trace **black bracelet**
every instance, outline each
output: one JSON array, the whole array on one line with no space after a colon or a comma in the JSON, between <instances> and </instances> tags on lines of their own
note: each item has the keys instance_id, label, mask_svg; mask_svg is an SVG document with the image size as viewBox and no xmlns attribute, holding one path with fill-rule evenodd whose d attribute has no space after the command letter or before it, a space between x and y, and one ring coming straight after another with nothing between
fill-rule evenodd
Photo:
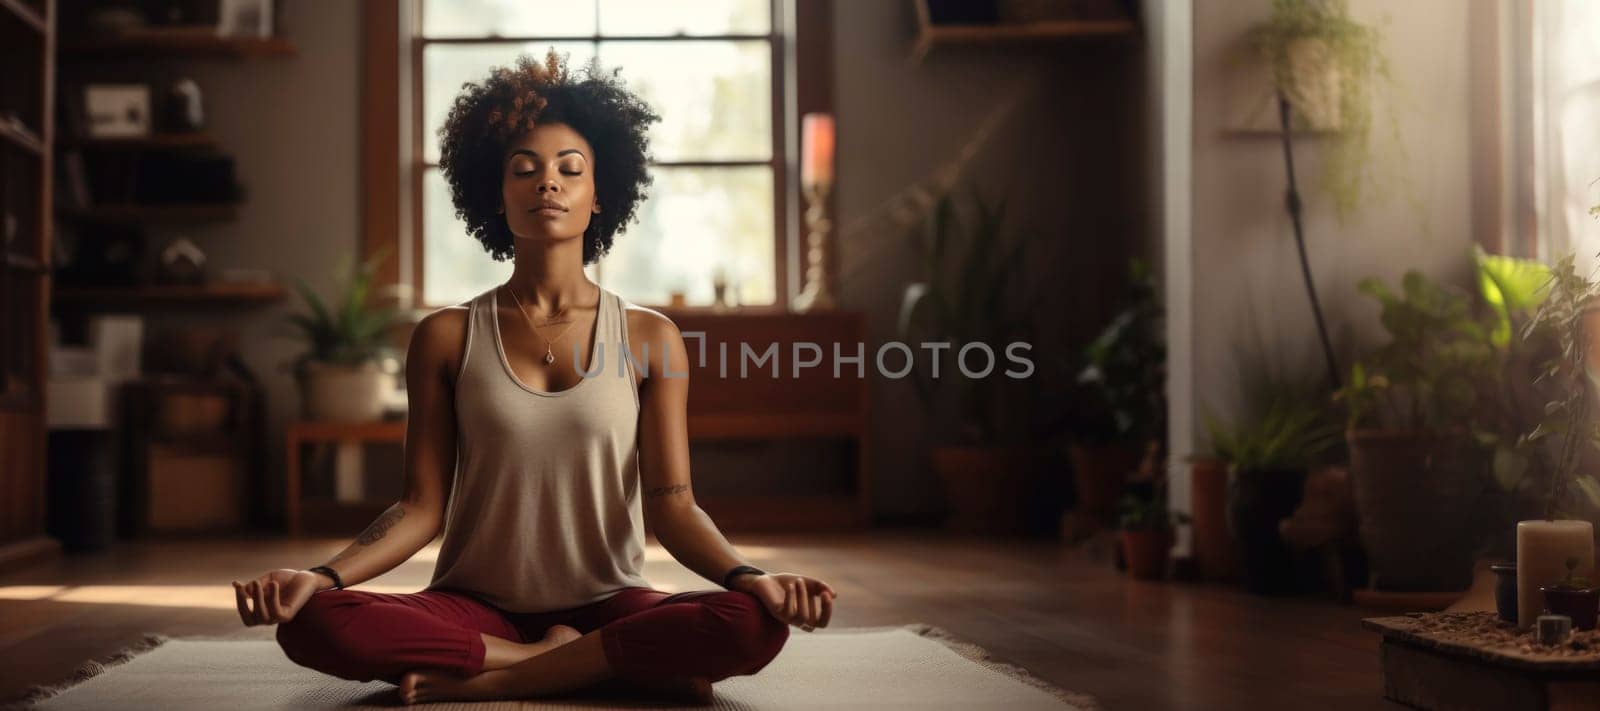
<instances>
[{"instance_id":1,"label":"black bracelet","mask_svg":"<svg viewBox=\"0 0 1600 711\"><path fill-rule=\"evenodd\" d=\"M744 574L749 573L757 575L764 575L765 571L749 565L739 565L728 571L724 576L722 580L722 586L726 589L731 589L731 582L734 577Z\"/></svg>"},{"instance_id":2,"label":"black bracelet","mask_svg":"<svg viewBox=\"0 0 1600 711\"><path fill-rule=\"evenodd\" d=\"M337 572L328 566L318 566L308 569L308 572L317 573L321 573L332 579L334 584L334 589L343 589L344 585L341 578Z\"/></svg>"}]
</instances>

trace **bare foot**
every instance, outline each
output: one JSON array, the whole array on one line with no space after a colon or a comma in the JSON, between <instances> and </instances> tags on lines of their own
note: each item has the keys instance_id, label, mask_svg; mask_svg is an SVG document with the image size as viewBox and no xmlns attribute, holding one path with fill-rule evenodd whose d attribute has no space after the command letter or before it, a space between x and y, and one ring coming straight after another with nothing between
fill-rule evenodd
<instances>
[{"instance_id":1,"label":"bare foot","mask_svg":"<svg viewBox=\"0 0 1600 711\"><path fill-rule=\"evenodd\" d=\"M504 698L501 689L510 676L503 670L487 671L470 678L462 678L443 670L419 670L406 673L402 678L398 690L401 701L407 705L454 700L486 700Z\"/></svg>"},{"instance_id":2,"label":"bare foot","mask_svg":"<svg viewBox=\"0 0 1600 711\"><path fill-rule=\"evenodd\" d=\"M498 698L496 682L504 680L505 676L500 669L487 669L476 676L465 679L447 671L437 670L419 670L407 673L402 678L399 691L403 703L411 704L445 700ZM582 635L577 629L564 625L554 625L547 629L543 638L536 642L519 645L526 653L523 660L542 654L562 645L579 639Z\"/></svg>"}]
</instances>

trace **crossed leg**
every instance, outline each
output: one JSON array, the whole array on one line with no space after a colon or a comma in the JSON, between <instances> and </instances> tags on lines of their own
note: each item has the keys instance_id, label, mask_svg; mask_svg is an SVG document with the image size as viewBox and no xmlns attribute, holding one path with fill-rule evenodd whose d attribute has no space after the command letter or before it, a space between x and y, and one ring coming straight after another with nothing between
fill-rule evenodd
<instances>
[{"instance_id":1,"label":"crossed leg","mask_svg":"<svg viewBox=\"0 0 1600 711\"><path fill-rule=\"evenodd\" d=\"M473 676L483 671L504 668L577 639L581 633L567 625L549 625L530 643L500 611L468 596L442 591L426 591L409 594L389 594L350 590L332 590L315 594L291 621L278 625L277 640L288 657L297 664L345 679L360 681L381 679L397 683L405 672L419 668L446 669L463 676Z\"/></svg>"},{"instance_id":2,"label":"crossed leg","mask_svg":"<svg viewBox=\"0 0 1600 711\"><path fill-rule=\"evenodd\" d=\"M454 674L448 669L421 669L405 674L400 683L400 696L407 704L455 699L517 699L556 696L615 679L637 687L698 701L710 701L710 684L730 676L756 673L776 656L788 638L788 626L770 615L756 599L742 592L699 591L672 595L644 588L629 588L599 603L560 612L509 616L524 632L537 632L564 623L584 633L577 639L509 666L472 675Z\"/></svg>"}]
</instances>

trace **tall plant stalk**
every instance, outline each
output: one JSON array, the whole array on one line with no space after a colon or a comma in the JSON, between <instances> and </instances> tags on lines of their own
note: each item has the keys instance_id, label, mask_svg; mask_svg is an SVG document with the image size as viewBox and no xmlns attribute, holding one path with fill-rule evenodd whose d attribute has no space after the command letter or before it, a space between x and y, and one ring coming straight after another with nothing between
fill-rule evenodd
<instances>
[{"instance_id":1,"label":"tall plant stalk","mask_svg":"<svg viewBox=\"0 0 1600 711\"><path fill-rule=\"evenodd\" d=\"M1287 177L1286 207L1290 215L1302 273L1324 356L1331 388L1336 392L1342 388L1342 380L1323 316L1307 254L1302 219L1302 204L1297 184L1293 158L1292 143L1291 108L1288 100L1280 88L1277 94L1283 151Z\"/></svg>"}]
</instances>

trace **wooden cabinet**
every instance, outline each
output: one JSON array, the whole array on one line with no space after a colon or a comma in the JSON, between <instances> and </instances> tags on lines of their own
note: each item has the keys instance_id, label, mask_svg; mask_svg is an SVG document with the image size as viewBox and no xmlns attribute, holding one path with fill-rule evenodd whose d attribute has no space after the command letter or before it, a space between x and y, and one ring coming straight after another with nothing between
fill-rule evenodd
<instances>
[{"instance_id":1,"label":"wooden cabinet","mask_svg":"<svg viewBox=\"0 0 1600 711\"><path fill-rule=\"evenodd\" d=\"M687 428L693 442L767 441L788 439L827 440L854 447L853 491L797 495L721 496L696 494L699 504L724 530L831 530L863 527L869 521L870 493L867 471L868 384L874 368L874 351L865 341L862 316L859 312L829 311L806 313L712 313L688 310L667 312L684 335L691 362ZM822 352L805 354L808 360L820 357L821 365L795 370L796 343L815 344ZM841 361L838 378L834 373L834 345L845 358L854 358L859 343L862 357L859 374L855 363ZM753 365L771 347L777 365ZM755 356L744 358L745 345ZM741 372L741 360L751 364Z\"/></svg>"},{"instance_id":2,"label":"wooden cabinet","mask_svg":"<svg viewBox=\"0 0 1600 711\"><path fill-rule=\"evenodd\" d=\"M0 0L0 570L55 553L60 546L45 533L46 482L44 389L47 367L48 258L51 244L51 160L55 13L53 0Z\"/></svg>"},{"instance_id":3,"label":"wooden cabinet","mask_svg":"<svg viewBox=\"0 0 1600 711\"><path fill-rule=\"evenodd\" d=\"M125 535L217 533L245 531L261 521L252 521L253 503L262 499L262 457L265 416L263 392L255 385L240 381L170 376L150 376L124 384L122 396L127 433L125 478L121 485L119 527Z\"/></svg>"}]
</instances>

